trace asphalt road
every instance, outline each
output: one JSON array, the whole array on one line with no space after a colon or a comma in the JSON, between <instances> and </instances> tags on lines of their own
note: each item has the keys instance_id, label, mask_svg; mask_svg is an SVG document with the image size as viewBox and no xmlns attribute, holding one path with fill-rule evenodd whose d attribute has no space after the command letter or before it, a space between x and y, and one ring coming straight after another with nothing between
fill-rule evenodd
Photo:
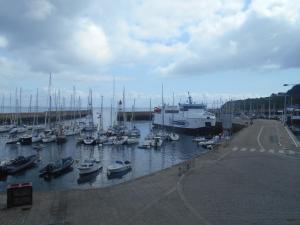
<instances>
[{"instance_id":1,"label":"asphalt road","mask_svg":"<svg viewBox=\"0 0 300 225\"><path fill-rule=\"evenodd\" d=\"M185 224L224 225L300 225L300 150L297 143L281 123L275 121L256 120L254 124L240 131L230 142L211 152L194 160L136 180L112 187L88 190L75 190L56 192L40 192L34 194L34 203L31 209L24 208L4 209L0 211L0 225L11 225L26 224L30 225L59 224L82 224L86 225L135 224L139 225L148 224L158 225L163 224L181 225ZM6 200L3 194L0 198L0 204Z\"/></svg>"}]
</instances>

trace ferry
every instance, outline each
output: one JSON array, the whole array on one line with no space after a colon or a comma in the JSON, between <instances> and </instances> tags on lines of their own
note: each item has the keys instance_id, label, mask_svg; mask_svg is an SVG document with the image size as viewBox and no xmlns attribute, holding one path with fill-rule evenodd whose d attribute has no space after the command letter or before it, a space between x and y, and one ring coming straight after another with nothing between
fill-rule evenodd
<instances>
[{"instance_id":1,"label":"ferry","mask_svg":"<svg viewBox=\"0 0 300 225\"><path fill-rule=\"evenodd\" d=\"M170 106L165 104L161 107L154 107L153 124L156 127L164 127L170 130L190 134L204 134L204 135L213 133L216 125L216 116L208 111L205 104L198 104L193 102L192 98L189 94L187 103L179 103L178 106L174 105Z\"/></svg>"}]
</instances>

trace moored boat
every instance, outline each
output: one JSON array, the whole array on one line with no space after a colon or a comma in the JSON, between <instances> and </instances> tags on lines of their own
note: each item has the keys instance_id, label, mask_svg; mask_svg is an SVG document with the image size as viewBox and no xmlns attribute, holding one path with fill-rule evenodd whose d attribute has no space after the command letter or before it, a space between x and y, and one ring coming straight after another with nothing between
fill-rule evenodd
<instances>
[{"instance_id":1,"label":"moored boat","mask_svg":"<svg viewBox=\"0 0 300 225\"><path fill-rule=\"evenodd\" d=\"M99 171L101 168L102 170L102 165L96 162L95 160L91 159L85 159L80 165L79 167L78 165L79 175L85 175L93 173Z\"/></svg>"},{"instance_id":2,"label":"moored boat","mask_svg":"<svg viewBox=\"0 0 300 225\"><path fill-rule=\"evenodd\" d=\"M127 170L131 169L131 163L128 161L115 161L115 163L113 164L108 166L107 169L107 173L108 175L116 173L123 172Z\"/></svg>"},{"instance_id":3,"label":"moored boat","mask_svg":"<svg viewBox=\"0 0 300 225\"><path fill-rule=\"evenodd\" d=\"M22 156L18 156L16 159L12 160L5 165L4 165L2 169L3 169L8 173L6 174L12 175L17 173L23 170L29 169L30 168L34 166L37 159L37 155L31 155L26 157Z\"/></svg>"},{"instance_id":4,"label":"moored boat","mask_svg":"<svg viewBox=\"0 0 300 225\"><path fill-rule=\"evenodd\" d=\"M72 166L74 162L73 158L71 157L65 157L67 158L63 158L60 160L55 161L57 162L47 164L43 169L38 172L40 172L40 176L47 176L45 175L52 176L57 176L63 174L63 173L68 171Z\"/></svg>"}]
</instances>

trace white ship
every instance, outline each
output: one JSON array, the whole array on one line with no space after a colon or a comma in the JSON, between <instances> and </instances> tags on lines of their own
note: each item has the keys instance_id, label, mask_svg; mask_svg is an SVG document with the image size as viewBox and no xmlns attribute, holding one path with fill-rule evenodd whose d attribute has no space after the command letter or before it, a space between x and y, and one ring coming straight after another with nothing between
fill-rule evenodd
<instances>
[{"instance_id":1,"label":"white ship","mask_svg":"<svg viewBox=\"0 0 300 225\"><path fill-rule=\"evenodd\" d=\"M192 101L192 98L189 94L187 103L181 104L179 102L178 106L174 105L173 106L165 105L162 107L154 107L153 125L157 127L166 127L176 131L193 134L211 134L215 127L216 123L216 119L215 115L207 111L206 105L202 104L197 104Z\"/></svg>"}]
</instances>

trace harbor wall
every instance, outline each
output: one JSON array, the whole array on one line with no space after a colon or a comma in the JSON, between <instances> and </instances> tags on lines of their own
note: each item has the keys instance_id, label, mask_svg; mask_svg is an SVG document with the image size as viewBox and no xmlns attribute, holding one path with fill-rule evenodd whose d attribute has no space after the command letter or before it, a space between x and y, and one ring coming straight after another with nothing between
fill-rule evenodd
<instances>
[{"instance_id":1,"label":"harbor wall","mask_svg":"<svg viewBox=\"0 0 300 225\"><path fill-rule=\"evenodd\" d=\"M23 124L32 124L36 119L38 124L43 123L45 122L45 118L49 116L49 114L51 118L51 122L53 122L58 121L59 117L63 120L67 120L75 118L79 118L84 117L88 115L90 111L88 110L75 110L77 111L70 110L67 110L63 111L51 111L51 113L47 112L32 112L12 113L0 113L0 122L1 124L5 123L8 124L16 122L16 123Z\"/></svg>"},{"instance_id":2,"label":"harbor wall","mask_svg":"<svg viewBox=\"0 0 300 225\"><path fill-rule=\"evenodd\" d=\"M129 121L132 119L133 116L134 120L141 121L147 121L151 120L153 116L153 112L147 111L139 111L135 112L126 112L124 113L128 122ZM118 112L117 115L117 120L119 121L123 121L123 112Z\"/></svg>"}]
</instances>

